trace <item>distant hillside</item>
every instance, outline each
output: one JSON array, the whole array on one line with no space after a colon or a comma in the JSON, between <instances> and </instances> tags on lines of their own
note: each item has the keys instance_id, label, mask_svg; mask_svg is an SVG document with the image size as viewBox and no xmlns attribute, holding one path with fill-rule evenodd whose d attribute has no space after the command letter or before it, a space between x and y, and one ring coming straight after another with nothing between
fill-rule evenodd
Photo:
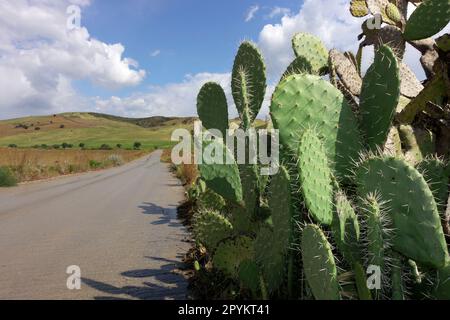
<instances>
[{"instance_id":1,"label":"distant hillside","mask_svg":"<svg viewBox=\"0 0 450 320\"><path fill-rule=\"evenodd\" d=\"M144 128L148 128L160 126L168 123L169 122L174 121L186 124L192 122L197 118L189 117L191 118L168 117L157 116L144 118L130 118L110 115L106 114L98 113L88 113L94 116L116 121L120 121L134 124L140 126Z\"/></svg>"},{"instance_id":2,"label":"distant hillside","mask_svg":"<svg viewBox=\"0 0 450 320\"><path fill-rule=\"evenodd\" d=\"M194 118L156 117L137 119L118 117L104 114L88 113L65 113L48 116L27 117L0 121L0 146L7 146L13 143L19 147L31 147L44 144L50 146L55 144L68 143L77 146L82 142L87 147L98 147L103 144L107 144L114 148L118 143L124 148L131 148L135 142L141 142L144 148L165 147L172 145L170 139L172 131L176 128L192 129Z\"/></svg>"}]
</instances>

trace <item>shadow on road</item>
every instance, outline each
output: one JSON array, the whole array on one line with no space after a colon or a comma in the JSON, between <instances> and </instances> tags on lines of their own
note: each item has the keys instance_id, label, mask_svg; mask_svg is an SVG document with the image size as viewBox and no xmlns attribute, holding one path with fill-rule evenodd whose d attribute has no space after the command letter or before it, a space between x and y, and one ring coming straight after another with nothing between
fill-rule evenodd
<instances>
[{"instance_id":1,"label":"shadow on road","mask_svg":"<svg viewBox=\"0 0 450 320\"><path fill-rule=\"evenodd\" d=\"M145 203L138 207L142 210L142 214L158 216L157 217L158 220L151 222L152 225L162 225L166 224L171 227L178 228L183 225L178 221L177 214L177 207L175 204L174 206L170 205L166 207L162 207L157 205L153 203Z\"/></svg>"},{"instance_id":2,"label":"shadow on road","mask_svg":"<svg viewBox=\"0 0 450 320\"><path fill-rule=\"evenodd\" d=\"M186 299L187 285L185 278L180 274L176 273L180 266L179 262L162 258L150 257L145 257L149 259L165 263L158 269L150 269L132 270L120 273L122 277L130 279L142 279L142 286L131 286L117 287L113 285L86 278L82 279L83 283L93 288L106 294L105 296L97 296L93 298L96 300L128 300L132 299L151 300Z\"/></svg>"}]
</instances>

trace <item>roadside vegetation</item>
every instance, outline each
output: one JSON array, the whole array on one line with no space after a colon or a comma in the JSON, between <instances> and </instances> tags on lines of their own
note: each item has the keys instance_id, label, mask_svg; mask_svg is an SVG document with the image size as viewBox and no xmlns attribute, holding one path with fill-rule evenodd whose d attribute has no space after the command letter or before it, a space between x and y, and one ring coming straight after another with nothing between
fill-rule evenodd
<instances>
[{"instance_id":1,"label":"roadside vegetation","mask_svg":"<svg viewBox=\"0 0 450 320\"><path fill-rule=\"evenodd\" d=\"M145 155L150 150L123 150L119 149L111 150L91 150L51 148L47 149L20 148L0 148L0 186L13 186L17 182L24 182L50 178L58 176L114 167L132 161Z\"/></svg>"}]
</instances>

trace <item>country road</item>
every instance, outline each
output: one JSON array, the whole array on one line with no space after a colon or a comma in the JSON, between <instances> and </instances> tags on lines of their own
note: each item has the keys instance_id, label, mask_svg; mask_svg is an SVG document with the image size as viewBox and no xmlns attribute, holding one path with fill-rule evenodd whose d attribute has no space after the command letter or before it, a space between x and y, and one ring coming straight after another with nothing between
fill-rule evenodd
<instances>
[{"instance_id":1,"label":"country road","mask_svg":"<svg viewBox=\"0 0 450 320\"><path fill-rule=\"evenodd\" d=\"M180 266L182 256L189 248L189 236L176 217L176 209L183 196L183 187L169 172L167 166L159 161L162 152L158 151L146 157L117 168L23 185L9 189L0 189L0 299L185 299L187 282L176 269ZM72 265L79 266L81 273L81 290L69 290L66 283L69 276L65 271Z\"/></svg>"}]
</instances>

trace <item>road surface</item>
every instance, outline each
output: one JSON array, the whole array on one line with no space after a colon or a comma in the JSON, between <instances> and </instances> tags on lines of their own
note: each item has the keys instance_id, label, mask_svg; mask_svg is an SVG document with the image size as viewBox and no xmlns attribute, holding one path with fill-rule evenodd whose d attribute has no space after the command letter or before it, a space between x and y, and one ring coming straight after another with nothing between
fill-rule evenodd
<instances>
[{"instance_id":1,"label":"road surface","mask_svg":"<svg viewBox=\"0 0 450 320\"><path fill-rule=\"evenodd\" d=\"M159 161L161 152L156 152L151 155L121 167L43 182L32 183L9 189L0 188L0 299L186 299L186 280L177 272L182 256L189 248L187 232L176 218L176 209L183 196L183 187L169 172L167 166ZM81 282L81 289L68 290L68 282L71 289ZM77 266L81 272L81 281L77 281ZM69 266L75 266L71 274L66 273Z\"/></svg>"}]
</instances>

